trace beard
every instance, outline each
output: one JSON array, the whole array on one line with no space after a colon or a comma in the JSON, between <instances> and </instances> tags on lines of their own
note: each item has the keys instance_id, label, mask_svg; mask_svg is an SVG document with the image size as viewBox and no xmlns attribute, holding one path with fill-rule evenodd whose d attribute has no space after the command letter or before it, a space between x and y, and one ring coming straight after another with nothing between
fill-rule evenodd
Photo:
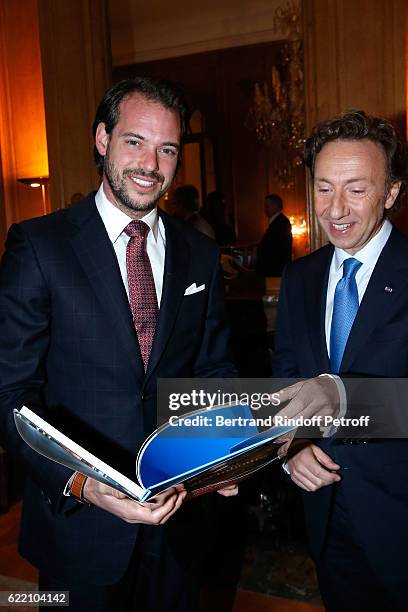
<instances>
[{"instance_id":1,"label":"beard","mask_svg":"<svg viewBox=\"0 0 408 612\"><path fill-rule=\"evenodd\" d=\"M171 180L165 183L165 178L159 171L147 171L142 168L133 169L131 168L125 168L121 173L106 153L104 164L104 173L115 198L122 206L133 211L140 212L147 212L155 208L157 202L167 190ZM136 176L157 181L161 186L159 193L151 197L145 196L135 197L130 194L128 185L127 178L132 176Z\"/></svg>"}]
</instances>

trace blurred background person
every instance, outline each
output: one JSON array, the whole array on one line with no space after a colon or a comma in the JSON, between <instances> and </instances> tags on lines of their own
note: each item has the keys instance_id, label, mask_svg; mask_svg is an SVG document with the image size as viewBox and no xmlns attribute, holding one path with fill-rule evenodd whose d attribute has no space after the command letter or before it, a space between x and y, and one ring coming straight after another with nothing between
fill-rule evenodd
<instances>
[{"instance_id":1,"label":"blurred background person","mask_svg":"<svg viewBox=\"0 0 408 612\"><path fill-rule=\"evenodd\" d=\"M206 219L200 214L199 192L194 185L185 185L177 187L174 191L171 204L172 204L173 216L177 218L188 222L196 229L212 239L215 239L215 234L213 229Z\"/></svg>"},{"instance_id":2,"label":"blurred background person","mask_svg":"<svg viewBox=\"0 0 408 612\"><path fill-rule=\"evenodd\" d=\"M203 211L203 215L215 232L215 239L220 246L232 244L236 242L236 236L233 227L227 222L226 215L226 203L224 194L219 191L209 192L206 201L205 211Z\"/></svg>"},{"instance_id":3,"label":"blurred background person","mask_svg":"<svg viewBox=\"0 0 408 612\"><path fill-rule=\"evenodd\" d=\"M68 206L68 207L73 205L79 202L83 199L85 198L85 194L84 194L81 192L74 192L70 198L70 202Z\"/></svg>"},{"instance_id":4,"label":"blurred background person","mask_svg":"<svg viewBox=\"0 0 408 612\"><path fill-rule=\"evenodd\" d=\"M258 276L269 277L280 277L285 265L292 260L292 235L291 224L288 218L282 213L283 203L282 198L276 194L268 194L265 199L265 213L269 220L269 225L258 247L256 268Z\"/></svg>"}]
</instances>

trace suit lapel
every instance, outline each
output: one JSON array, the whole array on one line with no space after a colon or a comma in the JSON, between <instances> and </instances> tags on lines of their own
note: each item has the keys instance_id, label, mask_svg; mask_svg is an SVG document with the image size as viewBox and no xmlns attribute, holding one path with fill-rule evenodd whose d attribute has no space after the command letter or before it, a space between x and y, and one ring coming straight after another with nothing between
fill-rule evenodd
<instances>
[{"instance_id":1,"label":"suit lapel","mask_svg":"<svg viewBox=\"0 0 408 612\"><path fill-rule=\"evenodd\" d=\"M306 311L307 327L318 371L323 372L330 372L330 366L327 350L325 332L325 319L326 305L327 287L330 265L333 253L333 247L327 245L318 252L314 254L315 260L309 275L303 278L304 287L306 298Z\"/></svg>"},{"instance_id":2,"label":"suit lapel","mask_svg":"<svg viewBox=\"0 0 408 612\"><path fill-rule=\"evenodd\" d=\"M129 353L130 361L138 378L144 378L144 370L139 347L126 292L122 279L114 250L107 234L101 218L96 208L94 197L90 196L86 200L69 211L68 218L78 228L72 239L72 247L101 305L105 311L107 318L114 327L117 334L125 349Z\"/></svg>"},{"instance_id":3,"label":"suit lapel","mask_svg":"<svg viewBox=\"0 0 408 612\"><path fill-rule=\"evenodd\" d=\"M382 251L373 272L356 316L345 350L341 366L341 371L350 371L355 358L364 345L368 337L373 330L387 320L393 313L393 309L401 293L405 291L408 281L408 251L405 241L394 228L389 239ZM392 291L385 290L386 287L392 289Z\"/></svg>"},{"instance_id":4,"label":"suit lapel","mask_svg":"<svg viewBox=\"0 0 408 612\"><path fill-rule=\"evenodd\" d=\"M190 256L190 247L180 229L168 215L159 209L159 213L163 221L166 232L166 253L163 277L163 288L158 321L146 374L146 378L150 376L158 364L170 337L187 284Z\"/></svg>"},{"instance_id":5,"label":"suit lapel","mask_svg":"<svg viewBox=\"0 0 408 612\"><path fill-rule=\"evenodd\" d=\"M177 314L181 304L187 284L190 260L190 247L183 235L181 230L169 216L159 209L159 213L164 223L166 235L166 249L162 296L159 315L151 353L146 374L146 378L150 376L156 367L165 349L173 329Z\"/></svg>"}]
</instances>

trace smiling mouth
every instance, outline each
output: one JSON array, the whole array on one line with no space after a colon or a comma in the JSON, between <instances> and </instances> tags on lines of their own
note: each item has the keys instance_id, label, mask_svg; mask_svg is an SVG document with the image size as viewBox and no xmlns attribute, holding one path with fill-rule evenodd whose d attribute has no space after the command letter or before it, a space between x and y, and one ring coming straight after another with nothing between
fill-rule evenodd
<instances>
[{"instance_id":1,"label":"smiling mouth","mask_svg":"<svg viewBox=\"0 0 408 612\"><path fill-rule=\"evenodd\" d=\"M148 188L153 187L156 183L156 181L152 181L138 177L129 177L134 183L140 187L144 188Z\"/></svg>"},{"instance_id":2,"label":"smiling mouth","mask_svg":"<svg viewBox=\"0 0 408 612\"><path fill-rule=\"evenodd\" d=\"M340 224L331 223L332 228L336 231L340 231L339 232L345 231L351 227L352 227L353 224L352 223L348 223Z\"/></svg>"}]
</instances>

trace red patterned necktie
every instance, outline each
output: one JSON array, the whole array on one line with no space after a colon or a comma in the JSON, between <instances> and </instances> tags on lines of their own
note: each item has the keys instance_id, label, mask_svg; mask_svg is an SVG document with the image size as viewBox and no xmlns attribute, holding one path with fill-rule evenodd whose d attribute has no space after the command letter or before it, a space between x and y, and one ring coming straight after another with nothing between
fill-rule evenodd
<instances>
[{"instance_id":1,"label":"red patterned necktie","mask_svg":"<svg viewBox=\"0 0 408 612\"><path fill-rule=\"evenodd\" d=\"M158 304L151 264L146 249L146 238L150 227L142 221L131 221L124 230L130 238L127 245L126 256L126 261L128 280L129 300L145 370L146 371L152 346L158 315Z\"/></svg>"}]
</instances>

